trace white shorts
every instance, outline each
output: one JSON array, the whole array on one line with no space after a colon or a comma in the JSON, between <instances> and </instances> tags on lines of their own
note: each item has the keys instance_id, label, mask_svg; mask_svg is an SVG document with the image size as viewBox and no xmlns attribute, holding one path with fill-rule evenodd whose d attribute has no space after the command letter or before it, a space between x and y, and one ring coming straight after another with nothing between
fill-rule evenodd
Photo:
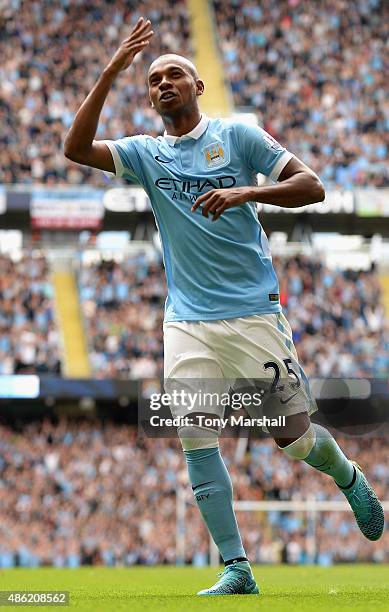
<instances>
[{"instance_id":1,"label":"white shorts","mask_svg":"<svg viewBox=\"0 0 389 612\"><path fill-rule=\"evenodd\" d=\"M200 390L212 393L226 394L229 390L262 388L266 390L263 401L260 406L244 406L250 417L266 416L271 417L286 416L303 412L310 414L317 410L316 402L312 397L307 378L298 361L296 350L292 340L292 332L289 324L283 313L276 313L214 321L182 322L168 322L164 324L164 366L165 390L169 392L179 388L194 393ZM223 418L225 405L215 405L215 401L203 402L199 406L194 406L193 410ZM172 416L184 416L187 411L180 406L171 406Z\"/></svg>"}]
</instances>

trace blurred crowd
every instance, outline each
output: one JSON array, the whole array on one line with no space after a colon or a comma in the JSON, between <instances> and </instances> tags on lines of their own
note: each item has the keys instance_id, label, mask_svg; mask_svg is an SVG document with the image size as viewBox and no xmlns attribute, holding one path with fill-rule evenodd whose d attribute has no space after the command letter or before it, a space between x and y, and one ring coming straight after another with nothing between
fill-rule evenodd
<instances>
[{"instance_id":1,"label":"blurred crowd","mask_svg":"<svg viewBox=\"0 0 389 612\"><path fill-rule=\"evenodd\" d=\"M6 255L0 255L0 375L12 374L49 373L61 373L59 337L54 317L53 288L50 281L48 263L44 255L24 252L23 256L15 261Z\"/></svg>"},{"instance_id":2,"label":"blurred crowd","mask_svg":"<svg viewBox=\"0 0 389 612\"><path fill-rule=\"evenodd\" d=\"M30 423L19 430L0 425L0 567L49 565L75 567L84 564L126 565L176 562L175 517L177 487L184 487L188 496L185 562L202 565L208 561L209 539L191 495L183 455L176 440L138 438L136 430L124 425L61 420L55 424L48 421ZM305 0L214 0L218 38L236 107L256 112L264 128L317 172L327 186L347 188L354 186L389 187L388 150L387 39L388 5L380 0L319 0L313 3ZM156 26L152 45L137 58L130 73L120 75L103 109L97 137L113 139L144 132L155 136L163 132L162 122L149 105L146 78L148 65L160 53L173 52L192 57L188 16L184 0L144 0L139 3L122 0L10 0L1 4L0 69L0 183L103 184L103 174L68 162L63 156L63 140L76 112L104 66L140 16L147 16ZM300 361L309 376L338 377L387 377L389 366L389 325L385 318L380 287L374 270L359 272L331 270L318 260L299 256L275 260L283 309L291 324ZM106 261L81 267L78 282L94 377L142 379L160 375L163 368L162 319L166 288L162 263L141 252L120 262ZM18 261L0 254L0 373L61 373L59 337L54 318L53 293L46 257L26 253ZM376 544L363 539L349 513L322 513L316 523L316 548L304 513L237 513L249 559L253 561L303 563L313 558L320 564L358 560L389 562L389 532ZM221 444L234 484L236 499L344 499L329 478L285 457L270 440L251 440L244 456L237 455L235 441L226 439ZM389 500L389 471L384 438L341 438L345 451L363 466L381 498Z\"/></svg>"},{"instance_id":3,"label":"blurred crowd","mask_svg":"<svg viewBox=\"0 0 389 612\"><path fill-rule=\"evenodd\" d=\"M108 261L82 267L79 276L79 293L89 341L89 354L91 366L95 376L99 378L118 378L134 379L151 378L163 372L163 305L166 295L165 277L160 260L150 260L142 251L134 256L129 257L122 262Z\"/></svg>"},{"instance_id":4,"label":"blurred crowd","mask_svg":"<svg viewBox=\"0 0 389 612\"><path fill-rule=\"evenodd\" d=\"M231 84L236 107L256 112L265 129L313 168L327 185L348 188L354 186L389 186L389 172L387 164L389 120L385 49L387 38L388 5L382 0L345 0L309 2L305 0L214 0L218 39L224 58L226 75ZM10 0L1 6L0 72L0 183L104 184L104 174L69 162L63 156L63 140L77 110L119 44L128 34L140 16L148 17L156 27L152 44L137 57L132 68L117 79L102 112L97 138L115 139L140 133L159 135L163 130L161 120L149 105L146 78L149 63L162 53L175 52L188 57L192 56L188 15L184 0L147 0L137 3L126 0Z\"/></svg>"},{"instance_id":5,"label":"blurred crowd","mask_svg":"<svg viewBox=\"0 0 389 612\"><path fill-rule=\"evenodd\" d=\"M389 370L389 323L385 315L379 279L374 269L367 271L334 270L325 266L320 259L300 255L287 258L274 257L274 263L280 283L280 301L291 326L300 362L308 376L323 377L355 377L386 378ZM125 256L121 262L111 260L81 265L78 277L80 302L89 346L89 355L93 376L97 378L145 379L163 375L163 309L167 291L163 266L157 251L151 254L141 251L135 254ZM30 253L25 251L18 261L3 254L0 258L0 374L27 373L45 373L60 374L62 353L54 311L53 292L47 260L41 252Z\"/></svg>"},{"instance_id":6,"label":"blurred crowd","mask_svg":"<svg viewBox=\"0 0 389 612\"><path fill-rule=\"evenodd\" d=\"M97 139L109 138L113 139L145 132L155 136L162 132L162 121L150 107L147 88L147 70L154 57L167 52L176 52L187 56L191 55L187 15L184 0L145 0L138 2L123 0L96 0L85 2L78 0L11 0L1 5L0 69L0 183L23 183L70 184L103 183L103 174L68 162L63 156L63 143L65 135L72 123L74 115L122 40L128 36L140 16L148 17L156 27L151 46L136 57L131 72L122 73L115 83L102 112Z\"/></svg>"},{"instance_id":7,"label":"blurred crowd","mask_svg":"<svg viewBox=\"0 0 389 612\"><path fill-rule=\"evenodd\" d=\"M273 258L280 284L280 298L283 310L290 323L300 362L308 375L323 377L368 377L387 378L389 370L389 322L385 315L382 294L378 276L374 268L367 271L335 270L327 268L319 259L303 256L298 256L287 259Z\"/></svg>"},{"instance_id":8,"label":"blurred crowd","mask_svg":"<svg viewBox=\"0 0 389 612\"><path fill-rule=\"evenodd\" d=\"M231 84L235 107L257 112L265 129L318 173L325 184L345 188L366 185L380 187L389 186L388 146L389 142L388 50L387 24L389 17L389 4L383 0L318 0L311 2L304 0L214 0L218 39L224 59L226 75Z\"/></svg>"},{"instance_id":9,"label":"blurred crowd","mask_svg":"<svg viewBox=\"0 0 389 612\"><path fill-rule=\"evenodd\" d=\"M176 562L176 491L181 487L187 497L184 562L203 566L208 560L209 536L202 522L189 485L184 457L177 440L141 438L135 428L121 424L67 420L62 418L55 424L48 420L26 424L15 429L5 425L0 425L0 567L53 565L59 567L77 567L82 564L122 565L172 563ZM307 535L307 515L303 512L241 512L238 517L247 554L252 562L271 563L280 562L305 563L310 560L325 566L340 561L389 562L389 531L377 543L370 543L360 534L351 512L328 512L318 515L316 526L316 546L312 531ZM236 440L223 439L222 452L231 473L236 500L298 500L313 497L319 500L343 500L342 495L329 477L318 473L302 462L291 460L279 451L272 440L251 440L246 452L238 456ZM387 444L385 438L341 438L337 439L347 453L362 465L381 499L389 499L389 469L386 456Z\"/></svg>"},{"instance_id":10,"label":"blurred crowd","mask_svg":"<svg viewBox=\"0 0 389 612\"><path fill-rule=\"evenodd\" d=\"M374 270L357 272L328 269L319 259L303 256L297 256L286 259L273 258L280 283L280 298L283 309L291 325L300 361L308 375L323 377L386 377L389 370L389 323L385 316L378 276ZM163 305L166 293L162 264L141 254L119 263L113 261L84 266L79 277L80 293L88 334L92 367L96 377L149 378L162 373L163 344L162 329Z\"/></svg>"}]
</instances>

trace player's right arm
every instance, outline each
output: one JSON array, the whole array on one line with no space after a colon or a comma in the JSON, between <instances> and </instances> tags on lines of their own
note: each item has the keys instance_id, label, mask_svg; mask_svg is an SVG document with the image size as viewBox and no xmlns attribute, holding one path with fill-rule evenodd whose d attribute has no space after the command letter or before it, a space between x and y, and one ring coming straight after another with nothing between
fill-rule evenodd
<instances>
[{"instance_id":1,"label":"player's right arm","mask_svg":"<svg viewBox=\"0 0 389 612\"><path fill-rule=\"evenodd\" d=\"M64 142L64 153L67 158L75 162L107 171L115 172L114 160L108 147L104 142L94 141L102 108L113 83L120 72L127 69L132 63L135 56L147 46L153 34L150 21L140 18L129 37L124 40L106 67L95 85L79 109Z\"/></svg>"}]
</instances>

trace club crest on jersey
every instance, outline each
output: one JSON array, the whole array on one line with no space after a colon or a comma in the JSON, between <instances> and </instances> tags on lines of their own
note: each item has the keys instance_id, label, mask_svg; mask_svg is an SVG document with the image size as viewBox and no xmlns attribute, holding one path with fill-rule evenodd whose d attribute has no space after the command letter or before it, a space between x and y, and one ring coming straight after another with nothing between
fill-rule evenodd
<instances>
[{"instance_id":1,"label":"club crest on jersey","mask_svg":"<svg viewBox=\"0 0 389 612\"><path fill-rule=\"evenodd\" d=\"M227 162L225 150L220 142L213 142L202 149L206 164L208 168L218 167L226 164Z\"/></svg>"}]
</instances>

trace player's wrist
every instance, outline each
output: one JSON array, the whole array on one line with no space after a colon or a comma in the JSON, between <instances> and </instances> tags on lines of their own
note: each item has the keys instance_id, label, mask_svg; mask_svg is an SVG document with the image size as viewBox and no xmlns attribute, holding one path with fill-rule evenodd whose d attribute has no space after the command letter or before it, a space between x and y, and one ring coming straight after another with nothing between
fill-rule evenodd
<instances>
[{"instance_id":1,"label":"player's wrist","mask_svg":"<svg viewBox=\"0 0 389 612\"><path fill-rule=\"evenodd\" d=\"M103 73L103 77L108 78L114 80L118 75L120 71L119 69L114 66L110 64L109 64L104 68Z\"/></svg>"},{"instance_id":2,"label":"player's wrist","mask_svg":"<svg viewBox=\"0 0 389 612\"><path fill-rule=\"evenodd\" d=\"M246 188L246 200L244 201L258 201L257 199L259 195L259 189L258 187L250 186Z\"/></svg>"}]
</instances>

